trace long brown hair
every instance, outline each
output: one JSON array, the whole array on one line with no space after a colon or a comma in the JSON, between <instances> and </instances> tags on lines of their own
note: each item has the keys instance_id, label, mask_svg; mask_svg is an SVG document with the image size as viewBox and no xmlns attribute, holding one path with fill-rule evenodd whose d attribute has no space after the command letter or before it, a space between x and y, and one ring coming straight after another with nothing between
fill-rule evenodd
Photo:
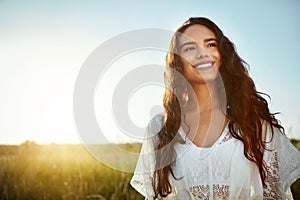
<instances>
[{"instance_id":1,"label":"long brown hair","mask_svg":"<svg viewBox=\"0 0 300 200\"><path fill-rule=\"evenodd\" d=\"M262 122L265 121L269 123L273 134L273 127L279 128L284 134L284 130L275 117L275 113L270 113L267 101L261 96L265 94L258 92L255 87L253 80L249 77L247 68L248 66L246 62L240 58L235 49L235 45L224 35L217 25L207 18L189 18L182 26L178 28L173 37L170 46L170 50L167 55L166 60L166 67L181 73L183 72L183 66L180 60L180 56L174 52L178 52L178 41L179 35L185 31L189 27L196 24L203 25L211 30L216 36L218 49L221 55L222 63L219 71L223 80L226 94L227 104L231 107L227 111L226 116L229 121L229 131L233 137L243 142L244 146L244 154L247 159L255 163L259 170L263 185L265 186L266 172L266 167L263 158L263 153L266 149L262 131ZM162 128L158 134L159 141L155 149L159 149L169 146L162 151L158 151L161 153L156 154L156 169L154 173L153 186L155 193L155 198L165 197L172 192L172 188L168 178L170 174L176 179L179 178L174 176L171 165L175 163L176 157L174 146L175 142L182 142L175 137L181 125L182 115L180 108L181 100L178 96L182 95L184 89L180 88L178 81L178 77L172 71L165 74L165 82L167 89L165 91L163 102L164 110L164 123ZM165 166L165 160L173 161Z\"/></svg>"}]
</instances>

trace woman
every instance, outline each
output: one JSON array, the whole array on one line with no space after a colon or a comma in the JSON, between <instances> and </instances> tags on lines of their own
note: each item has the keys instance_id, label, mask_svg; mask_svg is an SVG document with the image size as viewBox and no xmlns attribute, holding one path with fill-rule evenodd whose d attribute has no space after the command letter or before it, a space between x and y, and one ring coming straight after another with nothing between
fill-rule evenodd
<instances>
[{"instance_id":1,"label":"woman","mask_svg":"<svg viewBox=\"0 0 300 200\"><path fill-rule=\"evenodd\" d=\"M174 34L166 61L167 69L165 75L166 89L163 102L164 108L164 114L156 116L149 123L141 153L134 175L131 181L132 186L148 199L288 199L292 199L289 187L300 175L300 154L292 145L284 134L284 130L275 117L269 110L267 102L256 89L252 79L248 75L246 64L238 55L233 44L211 20L204 18L190 18Z\"/></svg>"}]
</instances>

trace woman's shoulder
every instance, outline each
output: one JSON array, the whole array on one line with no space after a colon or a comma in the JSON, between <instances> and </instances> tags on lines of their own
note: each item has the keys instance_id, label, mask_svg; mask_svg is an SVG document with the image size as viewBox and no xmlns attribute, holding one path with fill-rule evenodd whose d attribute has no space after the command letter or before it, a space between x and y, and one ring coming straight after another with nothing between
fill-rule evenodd
<instances>
[{"instance_id":1,"label":"woman's shoulder","mask_svg":"<svg viewBox=\"0 0 300 200\"><path fill-rule=\"evenodd\" d=\"M286 159L283 157L294 155L292 156L299 157L300 159L300 153L291 142L287 135L279 128L275 126L273 126L269 123L268 122L264 122L262 129L265 137L265 141L264 139L266 150L266 155L271 155L278 154L278 156L281 156L281 159Z\"/></svg>"},{"instance_id":2,"label":"woman's shoulder","mask_svg":"<svg viewBox=\"0 0 300 200\"><path fill-rule=\"evenodd\" d=\"M269 122L265 120L263 120L262 123L262 137L264 141L264 142L269 143L273 141L274 143L277 138L286 137L285 133L279 128L273 125Z\"/></svg>"}]
</instances>

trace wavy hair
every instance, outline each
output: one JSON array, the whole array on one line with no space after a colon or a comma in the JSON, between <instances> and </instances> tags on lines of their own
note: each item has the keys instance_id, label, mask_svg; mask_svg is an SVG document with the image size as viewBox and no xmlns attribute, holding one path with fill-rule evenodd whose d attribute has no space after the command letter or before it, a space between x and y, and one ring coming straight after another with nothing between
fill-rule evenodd
<instances>
[{"instance_id":1,"label":"wavy hair","mask_svg":"<svg viewBox=\"0 0 300 200\"><path fill-rule=\"evenodd\" d=\"M265 186L266 172L266 166L263 160L263 154L266 149L265 142L262 129L263 121L270 123L272 135L274 134L273 127L279 128L284 134L284 130L275 117L276 113L271 113L268 107L268 103L262 95L269 96L256 90L253 80L249 77L247 69L248 65L244 60L240 58L236 51L235 46L223 33L215 23L208 19L199 17L200 18L190 18L180 27L176 31L172 38L169 51L166 57L166 67L173 69L165 72L165 82L166 88L163 99L164 113L164 123L162 128L158 134L159 140L156 149L160 149L164 147L168 146L165 150L156 155L156 166L152 185L155 192L155 199L165 197L172 192L172 187L168 178L170 174L177 180L172 171L172 166L176 159L174 144L182 141L176 139L176 135L181 125L182 115L180 107L181 103L181 97L184 92L184 88L181 88L177 77L172 71L183 73L183 67L180 56L175 52L178 52L178 40L181 34L189 27L193 25L198 24L205 26L215 34L217 42L217 47L220 53L222 62L219 70L224 83L227 103L230 107L227 111L226 116L229 121L229 131L233 137L244 143L244 156L250 161L255 163L259 171L263 185ZM173 160L167 165L165 165L165 160Z\"/></svg>"}]
</instances>

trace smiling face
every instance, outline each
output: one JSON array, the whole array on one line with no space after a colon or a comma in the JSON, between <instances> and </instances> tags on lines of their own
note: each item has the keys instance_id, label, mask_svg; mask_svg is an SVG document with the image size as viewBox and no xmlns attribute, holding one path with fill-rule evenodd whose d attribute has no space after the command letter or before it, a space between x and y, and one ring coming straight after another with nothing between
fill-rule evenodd
<instances>
[{"instance_id":1,"label":"smiling face","mask_svg":"<svg viewBox=\"0 0 300 200\"><path fill-rule=\"evenodd\" d=\"M191 85L198 84L205 84L210 83L216 80L221 63L221 56L218 50L216 38L215 34L211 30L204 26L196 24L189 27L183 32L184 36L179 37L179 52L181 56L181 60L183 64L184 69L183 74L190 83Z\"/></svg>"}]
</instances>

